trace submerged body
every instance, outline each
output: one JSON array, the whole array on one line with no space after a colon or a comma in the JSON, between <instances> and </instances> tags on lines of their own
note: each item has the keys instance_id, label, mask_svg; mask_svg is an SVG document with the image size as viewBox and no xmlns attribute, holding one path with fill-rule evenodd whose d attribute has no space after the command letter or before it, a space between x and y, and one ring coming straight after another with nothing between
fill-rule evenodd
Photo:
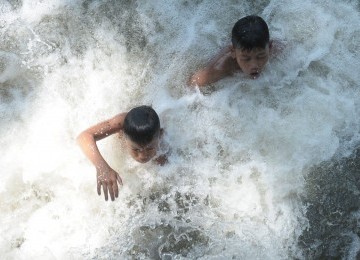
<instances>
[{"instance_id":1,"label":"submerged body","mask_svg":"<svg viewBox=\"0 0 360 260\"><path fill-rule=\"evenodd\" d=\"M236 1L186 1L144 1L140 4L135 1L21 1L1 1L2 22L1 83L2 131L0 142L3 148L1 181L0 250L2 259L159 259L163 258L204 259L355 259L359 254L359 213L360 153L353 151L360 142L359 41L360 7L355 0L343 1L244 1L241 5ZM160 116L166 122L163 140L171 139L171 163L163 167L153 166L152 160L142 165L126 155L125 136L116 141L117 133L97 144L105 159L124 181L115 203L104 203L103 198L96 195L95 170L74 143L74 136L92 124L90 118L107 118L127 110L117 110L144 101L163 111ZM204 97L183 89L184 75L190 72L182 66L194 61L186 53L197 58L197 70L228 44L213 45L226 26L248 10L263 14L271 24L271 34L288 42L281 58L271 59L258 79L239 82L246 76L240 72L216 84L217 93ZM348 163L334 158L351 155ZM19 61L10 59L5 53L13 53ZM205 51L216 48L214 52Z\"/></svg>"},{"instance_id":2,"label":"submerged body","mask_svg":"<svg viewBox=\"0 0 360 260\"><path fill-rule=\"evenodd\" d=\"M160 128L160 123L157 114L152 108L146 106L143 106L132 109L127 113L121 113L108 120L99 123L83 131L77 138L77 142L88 159L92 162L96 169L97 173L97 192L101 196L101 185L103 189L105 200L108 200L108 192L112 200L118 197L118 184L122 185L122 180L119 174L111 168L101 154L96 143L98 141L119 132L124 139L126 149L133 159L140 163L147 163L156 156L160 146L160 140L163 134L163 129ZM166 156L162 155L153 160L157 163L163 165L166 161Z\"/></svg>"},{"instance_id":3,"label":"submerged body","mask_svg":"<svg viewBox=\"0 0 360 260\"><path fill-rule=\"evenodd\" d=\"M201 87L217 81L221 79L232 75L236 72L241 72L252 79L258 78L268 62L270 57L274 54L273 41L269 39L269 31L266 22L261 18L257 16L246 16L238 21L234 26L232 32L232 44L224 48L203 68L194 73L189 80L188 85Z\"/></svg>"},{"instance_id":4,"label":"submerged body","mask_svg":"<svg viewBox=\"0 0 360 260\"><path fill-rule=\"evenodd\" d=\"M261 72L263 71L268 61L271 54L272 47L272 43L271 43L265 47L267 48L257 48L250 51L243 50L239 49L235 49L230 45L221 50L208 64L206 67L199 70L190 78L189 85L196 86L204 86L217 81L221 79L232 75L237 72L242 72L252 79L255 79L259 77Z\"/></svg>"}]
</instances>

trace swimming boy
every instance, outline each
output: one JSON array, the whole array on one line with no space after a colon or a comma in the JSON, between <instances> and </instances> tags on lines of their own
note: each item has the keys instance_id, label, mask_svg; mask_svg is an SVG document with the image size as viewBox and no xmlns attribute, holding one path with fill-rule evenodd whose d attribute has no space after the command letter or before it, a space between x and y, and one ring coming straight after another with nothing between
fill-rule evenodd
<instances>
[{"instance_id":1,"label":"swimming boy","mask_svg":"<svg viewBox=\"0 0 360 260\"><path fill-rule=\"evenodd\" d=\"M163 130L160 126L160 121L156 112L150 106L140 106L132 109L128 112L119 114L112 118L91 127L84 131L77 137L77 141L87 158L92 162L96 169L97 173L97 192L101 196L101 185L103 189L105 200L108 200L108 192L113 202L118 196L118 183L122 186L122 180L119 174L111 168L102 156L96 144L97 141L116 133L123 133L126 148L132 158L141 163L146 163L155 157L159 148ZM166 162L166 158L163 154L155 159L156 163L161 165Z\"/></svg>"},{"instance_id":2,"label":"swimming boy","mask_svg":"<svg viewBox=\"0 0 360 260\"><path fill-rule=\"evenodd\" d=\"M198 71L190 77L188 84L192 86L204 86L217 81L234 73L240 71L252 79L258 78L263 70L269 59L270 54L272 50L272 41L269 40L269 32L267 24L260 16L250 15L238 20L235 24L232 30L232 44L223 49L208 63L206 67Z\"/></svg>"}]
</instances>

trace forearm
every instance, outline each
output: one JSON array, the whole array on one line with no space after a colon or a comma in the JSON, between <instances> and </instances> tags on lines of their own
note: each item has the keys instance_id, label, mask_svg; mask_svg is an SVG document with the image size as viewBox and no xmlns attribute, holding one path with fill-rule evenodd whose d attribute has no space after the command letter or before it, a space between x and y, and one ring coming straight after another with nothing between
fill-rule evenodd
<instances>
[{"instance_id":1,"label":"forearm","mask_svg":"<svg viewBox=\"0 0 360 260\"><path fill-rule=\"evenodd\" d=\"M109 166L105 160L102 156L96 144L95 138L90 134L89 133L83 132L77 138L77 142L81 149L85 155L92 163L95 167L99 169L103 169L109 167Z\"/></svg>"},{"instance_id":2,"label":"forearm","mask_svg":"<svg viewBox=\"0 0 360 260\"><path fill-rule=\"evenodd\" d=\"M193 86L197 86L201 87L215 82L231 74L233 69L233 65L234 61L231 55L231 50L230 45L220 51L205 67L197 71L190 79L188 85Z\"/></svg>"},{"instance_id":3,"label":"forearm","mask_svg":"<svg viewBox=\"0 0 360 260\"><path fill-rule=\"evenodd\" d=\"M192 86L197 86L202 87L218 81L219 80L225 77L227 73L224 72L220 70L218 70L210 66L205 67L205 68L198 71L190 78L189 85Z\"/></svg>"},{"instance_id":4,"label":"forearm","mask_svg":"<svg viewBox=\"0 0 360 260\"><path fill-rule=\"evenodd\" d=\"M209 76L207 71L206 68L198 71L193 75L190 78L188 82L188 85L191 86L197 86L201 87L206 85L209 84Z\"/></svg>"}]
</instances>

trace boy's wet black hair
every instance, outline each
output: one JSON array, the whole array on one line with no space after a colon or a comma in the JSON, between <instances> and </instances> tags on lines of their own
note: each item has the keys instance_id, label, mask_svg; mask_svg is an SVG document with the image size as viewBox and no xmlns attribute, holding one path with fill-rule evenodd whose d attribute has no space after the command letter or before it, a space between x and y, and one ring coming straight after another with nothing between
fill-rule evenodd
<instances>
[{"instance_id":1,"label":"boy's wet black hair","mask_svg":"<svg viewBox=\"0 0 360 260\"><path fill-rule=\"evenodd\" d=\"M269 30L267 25L265 21L260 17L255 15L251 15L242 18L236 22L232 30L232 41L233 47L238 49L250 51L255 48L265 48L269 41Z\"/></svg>"},{"instance_id":2,"label":"boy's wet black hair","mask_svg":"<svg viewBox=\"0 0 360 260\"><path fill-rule=\"evenodd\" d=\"M129 137L131 141L141 145L147 145L159 134L160 130L160 121L158 116L154 109L148 106L140 106L132 109L128 112L124 120L124 133Z\"/></svg>"}]
</instances>

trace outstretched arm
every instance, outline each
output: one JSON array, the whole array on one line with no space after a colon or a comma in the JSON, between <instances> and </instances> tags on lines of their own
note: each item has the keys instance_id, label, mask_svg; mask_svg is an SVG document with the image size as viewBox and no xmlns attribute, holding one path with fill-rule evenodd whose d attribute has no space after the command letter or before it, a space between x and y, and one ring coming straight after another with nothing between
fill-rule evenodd
<instances>
[{"instance_id":1,"label":"outstretched arm","mask_svg":"<svg viewBox=\"0 0 360 260\"><path fill-rule=\"evenodd\" d=\"M88 159L92 162L95 167L97 171L97 190L99 195L101 195L101 185L103 189L105 200L108 200L108 193L110 194L111 200L115 200L115 197L118 197L118 183L122 186L122 181L118 173L111 168L102 156L97 146L96 142L119 131L123 129L123 124L126 113L123 113L89 128L84 131L77 137L77 141L83 152Z\"/></svg>"},{"instance_id":2,"label":"outstretched arm","mask_svg":"<svg viewBox=\"0 0 360 260\"><path fill-rule=\"evenodd\" d=\"M231 46L227 46L220 51L207 65L207 66L199 70L193 75L189 78L188 85L191 86L197 86L201 87L217 81L227 76L231 75L234 71L236 67L236 62L233 56L233 50Z\"/></svg>"}]
</instances>

